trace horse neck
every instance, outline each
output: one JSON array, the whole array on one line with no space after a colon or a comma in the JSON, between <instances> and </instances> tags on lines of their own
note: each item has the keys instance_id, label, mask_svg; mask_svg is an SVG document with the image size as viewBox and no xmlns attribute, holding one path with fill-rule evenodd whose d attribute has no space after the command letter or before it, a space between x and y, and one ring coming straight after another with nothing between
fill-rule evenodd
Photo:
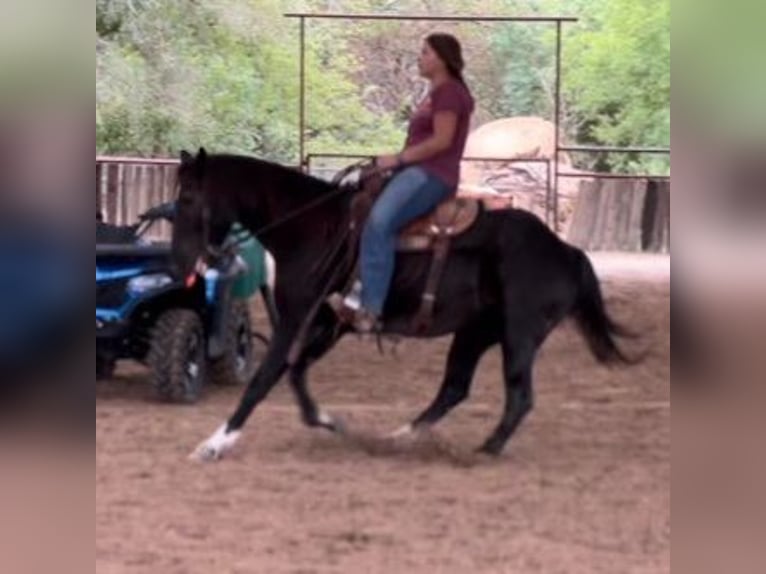
<instances>
[{"instance_id":1,"label":"horse neck","mask_svg":"<svg viewBox=\"0 0 766 574\"><path fill-rule=\"evenodd\" d=\"M242 222L259 236L260 243L279 260L295 260L298 253L320 253L331 244L347 220L348 204L341 198L330 198L325 202L321 202L322 193L332 193L332 189L321 190L307 189L298 182L286 189L284 185L273 184L260 187L257 207L241 205L239 211L252 215ZM246 205L246 199L253 191L245 189L240 195ZM263 234L258 233L260 229L266 229Z\"/></svg>"}]
</instances>

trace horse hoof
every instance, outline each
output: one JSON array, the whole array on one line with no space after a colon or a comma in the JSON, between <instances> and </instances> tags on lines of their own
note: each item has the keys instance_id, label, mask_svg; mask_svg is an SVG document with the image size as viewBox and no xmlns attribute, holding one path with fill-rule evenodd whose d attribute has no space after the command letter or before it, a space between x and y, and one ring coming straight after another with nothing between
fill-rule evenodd
<instances>
[{"instance_id":1,"label":"horse hoof","mask_svg":"<svg viewBox=\"0 0 766 574\"><path fill-rule=\"evenodd\" d=\"M476 450L476 455L481 455L487 458L495 460L502 454L503 448L496 445L490 444L486 444Z\"/></svg>"},{"instance_id":2,"label":"horse hoof","mask_svg":"<svg viewBox=\"0 0 766 574\"><path fill-rule=\"evenodd\" d=\"M342 421L333 417L324 411L320 411L317 417L318 426L334 433L341 434L345 433L345 426Z\"/></svg>"},{"instance_id":3,"label":"horse hoof","mask_svg":"<svg viewBox=\"0 0 766 574\"><path fill-rule=\"evenodd\" d=\"M219 461L223 457L223 453L210 446L205 442L198 446L195 450L189 457L189 461L200 463L210 463Z\"/></svg>"},{"instance_id":4,"label":"horse hoof","mask_svg":"<svg viewBox=\"0 0 766 574\"><path fill-rule=\"evenodd\" d=\"M200 444L190 456L190 460L197 462L215 462L221 460L226 452L228 452L236 443L240 435L239 431L229 432L225 423L207 440Z\"/></svg>"},{"instance_id":5,"label":"horse hoof","mask_svg":"<svg viewBox=\"0 0 766 574\"><path fill-rule=\"evenodd\" d=\"M388 438L392 440L413 439L417 437L418 432L412 424L408 424L388 435Z\"/></svg>"}]
</instances>

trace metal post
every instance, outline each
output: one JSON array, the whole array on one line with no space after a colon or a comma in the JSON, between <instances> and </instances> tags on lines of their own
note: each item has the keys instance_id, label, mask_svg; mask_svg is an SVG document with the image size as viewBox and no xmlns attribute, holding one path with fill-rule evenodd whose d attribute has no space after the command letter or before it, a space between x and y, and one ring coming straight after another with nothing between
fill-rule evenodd
<instances>
[{"instance_id":1,"label":"metal post","mask_svg":"<svg viewBox=\"0 0 766 574\"><path fill-rule=\"evenodd\" d=\"M552 189L553 167L551 159L549 157L546 162L546 191L545 214L545 222L550 228L551 224L551 217Z\"/></svg>"},{"instance_id":2,"label":"metal post","mask_svg":"<svg viewBox=\"0 0 766 574\"><path fill-rule=\"evenodd\" d=\"M104 201L103 196L103 184L104 168L103 164L97 161L96 164L96 207L97 213L102 213L103 217L107 217L103 212Z\"/></svg>"},{"instance_id":3,"label":"metal post","mask_svg":"<svg viewBox=\"0 0 766 574\"><path fill-rule=\"evenodd\" d=\"M540 23L569 22L577 22L579 18L570 16L485 16L435 15L423 14L419 15L387 14L314 13L300 12L283 13L286 18L308 18L321 19L382 21L403 21L456 22L517 22Z\"/></svg>"},{"instance_id":4,"label":"metal post","mask_svg":"<svg viewBox=\"0 0 766 574\"><path fill-rule=\"evenodd\" d=\"M305 118L306 114L305 103L306 84L305 71L305 45L306 23L305 17L301 16L300 19L300 73L299 102L300 109L299 114L299 165L302 170L305 170Z\"/></svg>"},{"instance_id":5,"label":"metal post","mask_svg":"<svg viewBox=\"0 0 766 574\"><path fill-rule=\"evenodd\" d=\"M555 76L555 123L554 146L553 209L553 215L554 219L553 228L555 232L559 233L559 172L560 136L561 114L561 71L562 49L562 21L556 21L556 56L555 65L556 69Z\"/></svg>"}]
</instances>

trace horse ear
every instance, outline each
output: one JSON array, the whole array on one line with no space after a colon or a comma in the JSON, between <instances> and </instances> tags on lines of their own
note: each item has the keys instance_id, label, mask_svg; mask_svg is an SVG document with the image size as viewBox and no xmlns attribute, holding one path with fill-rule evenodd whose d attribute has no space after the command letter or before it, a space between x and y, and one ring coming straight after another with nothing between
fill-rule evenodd
<instances>
[{"instance_id":1,"label":"horse ear","mask_svg":"<svg viewBox=\"0 0 766 574\"><path fill-rule=\"evenodd\" d=\"M200 147L197 155L196 162L196 172L198 179L202 180L204 178L204 174L207 162L208 154L204 147Z\"/></svg>"},{"instance_id":2,"label":"horse ear","mask_svg":"<svg viewBox=\"0 0 766 574\"><path fill-rule=\"evenodd\" d=\"M188 165L192 163L194 158L193 157L188 151L184 150L182 150L180 154L181 164L184 165Z\"/></svg>"}]
</instances>

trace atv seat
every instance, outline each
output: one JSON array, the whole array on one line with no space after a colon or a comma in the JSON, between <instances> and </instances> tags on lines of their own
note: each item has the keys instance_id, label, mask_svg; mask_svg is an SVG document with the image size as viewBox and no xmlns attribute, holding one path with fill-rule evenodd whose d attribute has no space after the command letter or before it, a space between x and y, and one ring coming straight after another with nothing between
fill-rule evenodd
<instances>
[{"instance_id":1,"label":"atv seat","mask_svg":"<svg viewBox=\"0 0 766 574\"><path fill-rule=\"evenodd\" d=\"M137 233L139 225L123 226L112 225L97 221L96 224L96 244L113 244L125 245L135 243L137 239Z\"/></svg>"},{"instance_id":2,"label":"atv seat","mask_svg":"<svg viewBox=\"0 0 766 574\"><path fill-rule=\"evenodd\" d=\"M122 257L131 256L147 258L162 257L169 257L171 253L171 248L169 244L165 243L156 243L148 245L134 244L113 244L105 243L96 245L96 256L108 257L117 256Z\"/></svg>"}]
</instances>

